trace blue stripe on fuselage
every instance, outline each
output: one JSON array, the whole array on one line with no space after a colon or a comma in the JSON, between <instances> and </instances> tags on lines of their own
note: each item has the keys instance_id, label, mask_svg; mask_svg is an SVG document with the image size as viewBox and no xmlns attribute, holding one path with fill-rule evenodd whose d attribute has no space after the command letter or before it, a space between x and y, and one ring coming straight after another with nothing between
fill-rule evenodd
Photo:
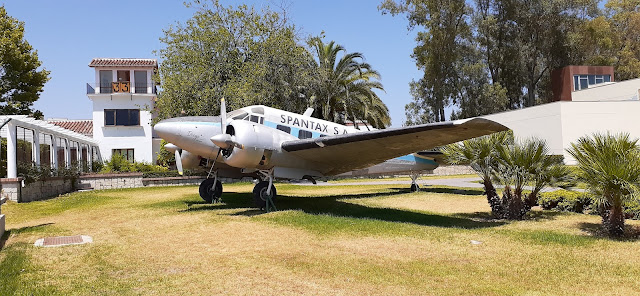
<instances>
[{"instance_id":1,"label":"blue stripe on fuselage","mask_svg":"<svg viewBox=\"0 0 640 296\"><path fill-rule=\"evenodd\" d=\"M437 163L436 162L432 160L414 156L415 155L410 154L410 155L401 156L401 157L394 158L395 160L412 161L418 163L429 164L433 165L437 165Z\"/></svg>"}]
</instances>

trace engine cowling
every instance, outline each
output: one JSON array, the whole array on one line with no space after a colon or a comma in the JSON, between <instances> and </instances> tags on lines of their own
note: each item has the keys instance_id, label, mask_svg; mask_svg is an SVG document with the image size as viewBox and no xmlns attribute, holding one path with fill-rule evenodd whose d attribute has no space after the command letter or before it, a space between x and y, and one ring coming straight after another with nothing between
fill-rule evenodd
<instances>
[{"instance_id":1,"label":"engine cowling","mask_svg":"<svg viewBox=\"0 0 640 296\"><path fill-rule=\"evenodd\" d=\"M181 157L182 165L183 169L192 169L197 168L200 162L200 157L185 150L182 150L180 159Z\"/></svg>"},{"instance_id":2,"label":"engine cowling","mask_svg":"<svg viewBox=\"0 0 640 296\"><path fill-rule=\"evenodd\" d=\"M227 127L227 134L231 135L235 143L243 145L243 149L235 148L231 148L231 153L225 157L225 163L231 166L239 168L260 168L268 165L270 153L277 148L269 129L261 125L246 121L232 121Z\"/></svg>"}]
</instances>

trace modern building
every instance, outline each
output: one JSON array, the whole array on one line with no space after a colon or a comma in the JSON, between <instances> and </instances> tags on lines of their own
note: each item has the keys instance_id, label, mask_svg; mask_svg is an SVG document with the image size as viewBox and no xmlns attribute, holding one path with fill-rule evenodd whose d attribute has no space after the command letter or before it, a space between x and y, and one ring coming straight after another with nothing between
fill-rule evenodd
<instances>
[{"instance_id":1,"label":"modern building","mask_svg":"<svg viewBox=\"0 0 640 296\"><path fill-rule=\"evenodd\" d=\"M99 143L103 159L109 159L115 153L122 154L128 161L155 163L160 144L160 138L154 137L151 122L154 116L152 111L156 100L156 90L153 75L158 66L156 59L110 58L94 58L88 66L95 69L95 75L94 82L87 84L87 94L93 103L93 138Z\"/></svg>"},{"instance_id":2,"label":"modern building","mask_svg":"<svg viewBox=\"0 0 640 296\"><path fill-rule=\"evenodd\" d=\"M566 150L580 137L598 132L628 133L635 138L640 138L640 103L639 99L640 85L640 79L635 79L617 82L614 81L613 67L599 67L569 66L553 72L552 77L552 83L556 102L484 116L485 118L497 121L513 130L515 136L519 138L537 137L546 140L552 154L563 155L567 164L575 164L575 160L570 157Z\"/></svg>"}]
</instances>

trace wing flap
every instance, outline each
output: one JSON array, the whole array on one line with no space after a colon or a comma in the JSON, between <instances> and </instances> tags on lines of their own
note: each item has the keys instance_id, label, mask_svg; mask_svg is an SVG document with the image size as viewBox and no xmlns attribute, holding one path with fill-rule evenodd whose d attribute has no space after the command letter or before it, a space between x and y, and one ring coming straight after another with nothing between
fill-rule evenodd
<instances>
[{"instance_id":1,"label":"wing flap","mask_svg":"<svg viewBox=\"0 0 640 296\"><path fill-rule=\"evenodd\" d=\"M496 132L507 130L508 128L494 121L482 118L473 118L459 121L437 123L348 134L320 138L291 141L282 143L282 149L300 158L317 163L321 168L321 172L326 175L334 175L371 166L393 158L409 154L417 151L424 150Z\"/></svg>"}]
</instances>

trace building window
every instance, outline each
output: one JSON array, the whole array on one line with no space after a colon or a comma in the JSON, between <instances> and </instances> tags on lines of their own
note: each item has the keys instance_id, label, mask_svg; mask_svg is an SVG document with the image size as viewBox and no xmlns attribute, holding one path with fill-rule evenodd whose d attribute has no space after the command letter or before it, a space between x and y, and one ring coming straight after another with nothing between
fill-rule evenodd
<instances>
[{"instance_id":1,"label":"building window","mask_svg":"<svg viewBox=\"0 0 640 296\"><path fill-rule=\"evenodd\" d=\"M588 88L589 86L609 82L611 81L611 75L574 75L574 91L575 91Z\"/></svg>"},{"instance_id":2,"label":"building window","mask_svg":"<svg viewBox=\"0 0 640 296\"><path fill-rule=\"evenodd\" d=\"M113 75L111 70L101 70L99 71L100 81L100 93L111 93L112 91L112 85Z\"/></svg>"},{"instance_id":3,"label":"building window","mask_svg":"<svg viewBox=\"0 0 640 296\"><path fill-rule=\"evenodd\" d=\"M104 114L105 126L139 126L140 122L139 109L105 109Z\"/></svg>"},{"instance_id":4,"label":"building window","mask_svg":"<svg viewBox=\"0 0 640 296\"><path fill-rule=\"evenodd\" d=\"M312 138L312 132L303 130L299 130L298 137L300 139L305 139Z\"/></svg>"},{"instance_id":5,"label":"building window","mask_svg":"<svg viewBox=\"0 0 640 296\"><path fill-rule=\"evenodd\" d=\"M290 133L291 132L291 128L287 126L277 125L276 127L277 129L287 133Z\"/></svg>"},{"instance_id":6,"label":"building window","mask_svg":"<svg viewBox=\"0 0 640 296\"><path fill-rule=\"evenodd\" d=\"M147 80L147 71L134 71L135 87L135 93L148 93L147 89L148 85Z\"/></svg>"},{"instance_id":7,"label":"building window","mask_svg":"<svg viewBox=\"0 0 640 296\"><path fill-rule=\"evenodd\" d=\"M112 155L114 155L118 154L122 156L123 156L123 158L132 163L134 162L134 149L113 149L112 151Z\"/></svg>"}]
</instances>

